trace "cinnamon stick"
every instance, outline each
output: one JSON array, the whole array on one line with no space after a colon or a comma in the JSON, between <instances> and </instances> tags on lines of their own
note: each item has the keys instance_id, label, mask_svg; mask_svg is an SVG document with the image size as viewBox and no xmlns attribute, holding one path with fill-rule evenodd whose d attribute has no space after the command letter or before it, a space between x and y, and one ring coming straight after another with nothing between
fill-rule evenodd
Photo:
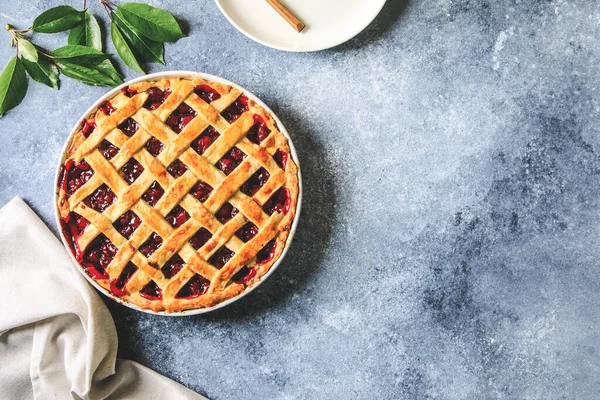
<instances>
[{"instance_id":1,"label":"cinnamon stick","mask_svg":"<svg viewBox=\"0 0 600 400\"><path fill-rule=\"evenodd\" d=\"M265 0L294 28L294 29L300 32L305 28L305 24L298 18L286 7L278 0Z\"/></svg>"}]
</instances>

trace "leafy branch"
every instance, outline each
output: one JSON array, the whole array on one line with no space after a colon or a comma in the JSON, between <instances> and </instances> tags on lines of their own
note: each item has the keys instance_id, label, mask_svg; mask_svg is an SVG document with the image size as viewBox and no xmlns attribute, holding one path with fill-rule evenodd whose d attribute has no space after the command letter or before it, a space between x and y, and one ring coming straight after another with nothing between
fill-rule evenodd
<instances>
[{"instance_id":1,"label":"leafy branch","mask_svg":"<svg viewBox=\"0 0 600 400\"><path fill-rule=\"evenodd\" d=\"M59 90L60 74L88 85L105 86L117 86L123 83L123 79L110 60L111 54L104 53L102 47L102 34L97 18L87 9L85 0L81 11L70 6L62 5L46 10L35 18L30 29L17 29L7 24L6 29L11 35L10 45L16 47L16 54L9 62L0 76L0 116L21 103L27 91L28 83L27 74L35 81ZM99 0L110 20L110 36L118 55L127 66L136 72L145 73L142 65L146 63L160 63L164 65L164 42L175 42L184 36L179 25L173 16L164 10L140 3L123 3L118 5L108 0ZM67 45L51 51L44 49L31 41L31 36L36 33L51 34L68 31Z\"/></svg>"}]
</instances>

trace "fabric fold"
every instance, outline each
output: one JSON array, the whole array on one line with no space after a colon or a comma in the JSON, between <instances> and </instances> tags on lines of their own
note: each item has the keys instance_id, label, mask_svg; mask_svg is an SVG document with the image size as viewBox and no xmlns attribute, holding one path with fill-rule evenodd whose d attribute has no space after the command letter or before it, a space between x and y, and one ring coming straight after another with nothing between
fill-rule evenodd
<instances>
[{"instance_id":1,"label":"fabric fold","mask_svg":"<svg viewBox=\"0 0 600 400\"><path fill-rule=\"evenodd\" d=\"M51 398L118 399L205 399L202 396L167 378L135 362L117 359L117 334L111 315L97 293L73 266L65 249L33 211L20 198L14 198L0 212L0 320L0 398L15 399L47 399Z\"/></svg>"}]
</instances>

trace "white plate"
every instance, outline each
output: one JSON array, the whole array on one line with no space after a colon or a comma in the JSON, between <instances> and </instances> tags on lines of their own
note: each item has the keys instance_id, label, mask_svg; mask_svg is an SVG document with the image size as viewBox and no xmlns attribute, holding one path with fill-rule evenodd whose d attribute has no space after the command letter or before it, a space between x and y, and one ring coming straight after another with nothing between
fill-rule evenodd
<instances>
[{"instance_id":1,"label":"white plate","mask_svg":"<svg viewBox=\"0 0 600 400\"><path fill-rule=\"evenodd\" d=\"M178 313L155 312L150 310L142 309L131 303L125 302L101 286L82 269L70 250L68 243L62 232L60 221L60 215L57 205L57 190L54 186L54 202L56 223L62 241L77 270L99 291L116 302L136 310L154 314L160 314L170 316L187 316L201 314L216 310L228 305L247 295L263 283L277 268L285 257L296 231L301 210L302 196L302 180L299 160L293 142L283 124L267 105L252 93L237 85L220 77L203 73L188 71L166 71L139 77L129 81L111 90L96 101L77 121L66 142L59 160L56 171L55 182L58 182L61 168L65 161L66 155L74 134L79 129L81 121L88 118L92 113L96 111L100 104L118 94L121 89L138 81L157 80L174 77L191 78L198 76L206 80L213 81L236 87L240 90L249 98L253 100L264 108L272 115L280 130L288 140L292 159L298 167L298 196L296 212L283 252L279 258L259 282L239 295L218 304L212 307L186 310Z\"/></svg>"},{"instance_id":2,"label":"white plate","mask_svg":"<svg viewBox=\"0 0 600 400\"><path fill-rule=\"evenodd\" d=\"M264 45L281 50L300 52L317 51L333 47L345 42L354 37L368 26L380 12L386 0L281 0L301 21L305 22L306 28L300 33L296 32L265 0L215 0L218 6L227 19L240 31L250 38Z\"/></svg>"}]
</instances>

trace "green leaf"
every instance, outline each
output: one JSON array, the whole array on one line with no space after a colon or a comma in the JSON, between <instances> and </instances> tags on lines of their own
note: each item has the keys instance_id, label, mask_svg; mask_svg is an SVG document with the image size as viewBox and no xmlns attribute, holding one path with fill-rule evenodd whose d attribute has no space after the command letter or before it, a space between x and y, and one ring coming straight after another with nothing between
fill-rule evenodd
<instances>
[{"instance_id":1,"label":"green leaf","mask_svg":"<svg viewBox=\"0 0 600 400\"><path fill-rule=\"evenodd\" d=\"M82 21L69 32L68 39L68 45L81 45L91 47L102 52L102 46L101 31L98 23L95 17L90 12L86 10Z\"/></svg>"},{"instance_id":2,"label":"green leaf","mask_svg":"<svg viewBox=\"0 0 600 400\"><path fill-rule=\"evenodd\" d=\"M117 86L122 83L122 79L115 80L111 73L110 73L104 68L95 67L97 68L66 62L61 62L59 65L62 73L66 76L77 80L88 85L101 86Z\"/></svg>"},{"instance_id":3,"label":"green leaf","mask_svg":"<svg viewBox=\"0 0 600 400\"><path fill-rule=\"evenodd\" d=\"M173 16L164 10L150 6L146 4L136 3L124 3L116 7L128 23L138 32L149 39L162 42L174 42L184 36L177 22Z\"/></svg>"},{"instance_id":4,"label":"green leaf","mask_svg":"<svg viewBox=\"0 0 600 400\"><path fill-rule=\"evenodd\" d=\"M110 60L104 60L94 69L96 69L112 79L115 83L115 86L123 83L123 78L115 68Z\"/></svg>"},{"instance_id":5,"label":"green leaf","mask_svg":"<svg viewBox=\"0 0 600 400\"><path fill-rule=\"evenodd\" d=\"M165 64L164 57L164 47L162 42L158 42L149 39L135 30L123 17L119 10L112 11L113 22L119 27L121 32L138 58L146 62L156 62Z\"/></svg>"},{"instance_id":6,"label":"green leaf","mask_svg":"<svg viewBox=\"0 0 600 400\"><path fill-rule=\"evenodd\" d=\"M58 61L87 66L90 67L94 67L103 60L107 59L111 56L91 47L77 45L69 45L58 48L51 53L51 57Z\"/></svg>"},{"instance_id":7,"label":"green leaf","mask_svg":"<svg viewBox=\"0 0 600 400\"><path fill-rule=\"evenodd\" d=\"M64 31L73 28L81 22L83 18L83 12L77 10L70 6L62 5L50 9L44 12L34 19L31 30L42 33L54 33Z\"/></svg>"},{"instance_id":8,"label":"green leaf","mask_svg":"<svg viewBox=\"0 0 600 400\"><path fill-rule=\"evenodd\" d=\"M49 59L42 56L38 60L37 62L32 62L22 57L22 62L28 74L36 81L51 87L55 89L59 89L58 81L59 83L59 73L57 67L47 60Z\"/></svg>"},{"instance_id":9,"label":"green leaf","mask_svg":"<svg viewBox=\"0 0 600 400\"><path fill-rule=\"evenodd\" d=\"M38 53L35 47L32 43L25 39L19 36L18 41L18 45L22 56L26 59L32 62L38 62Z\"/></svg>"},{"instance_id":10,"label":"green leaf","mask_svg":"<svg viewBox=\"0 0 600 400\"><path fill-rule=\"evenodd\" d=\"M126 65L137 72L144 73L136 58L128 44L115 23L113 22L111 25L111 37L114 45L120 57Z\"/></svg>"},{"instance_id":11,"label":"green leaf","mask_svg":"<svg viewBox=\"0 0 600 400\"><path fill-rule=\"evenodd\" d=\"M27 78L25 70L20 59L16 57L13 57L0 76L0 116L5 114L9 110L21 103L27 91Z\"/></svg>"}]
</instances>

